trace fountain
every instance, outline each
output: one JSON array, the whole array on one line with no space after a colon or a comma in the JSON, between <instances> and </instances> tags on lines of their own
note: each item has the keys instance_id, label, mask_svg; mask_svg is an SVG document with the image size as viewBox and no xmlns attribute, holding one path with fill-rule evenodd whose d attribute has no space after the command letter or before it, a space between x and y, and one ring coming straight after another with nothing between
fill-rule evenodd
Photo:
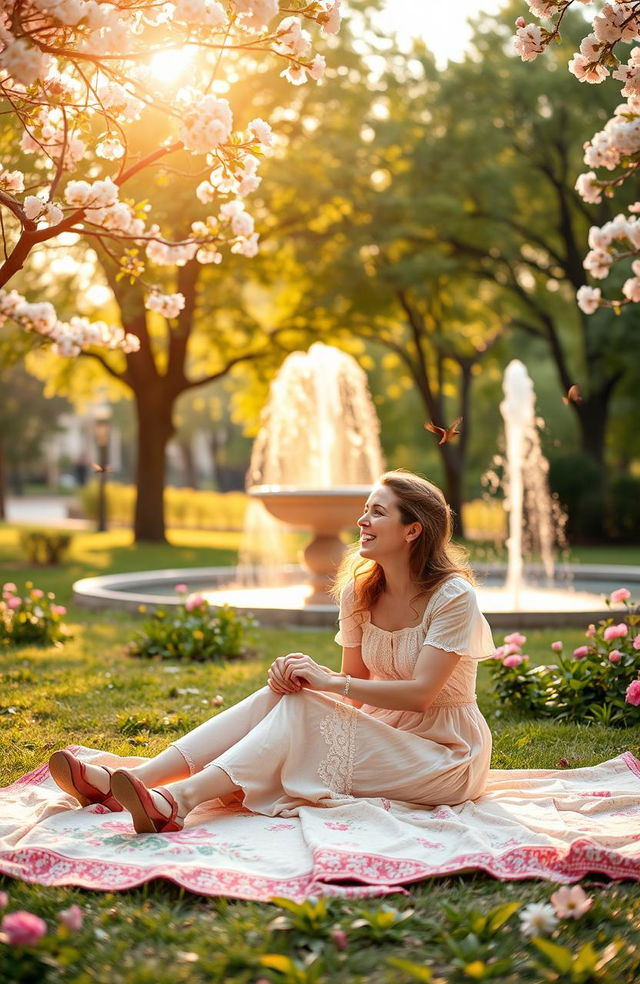
<instances>
[{"instance_id":1,"label":"fountain","mask_svg":"<svg viewBox=\"0 0 640 984\"><path fill-rule=\"evenodd\" d=\"M89 607L116 607L136 612L139 606L180 604L173 587L180 582L205 595L214 604L226 603L255 614L262 624L308 626L335 625L337 611L327 594L327 583L345 548L338 533L353 526L373 481L384 470L378 437L379 427L364 374L352 358L337 350L317 343L308 352L289 355L272 386L261 430L255 442L249 472L249 493L286 526L311 530L312 538L305 551L305 564L280 565L277 579L268 565L279 553L273 524L267 532L259 526L256 538L263 548L262 557L254 558L254 568L266 575L261 584L243 585L228 567L153 571L88 578L74 584L74 602ZM536 424L534 388L523 364L515 359L505 370L503 411L507 451L507 500L510 509L507 571L494 565L476 565L483 583L479 589L480 604L494 629L583 625L609 615L602 597L621 585L640 587L640 570L635 567L577 565L571 570L572 589L554 582L552 520L553 508L546 481L548 467L541 450ZM543 564L527 566L527 580L523 580L523 509L527 514L526 533L539 526L537 548Z\"/></svg>"}]
</instances>

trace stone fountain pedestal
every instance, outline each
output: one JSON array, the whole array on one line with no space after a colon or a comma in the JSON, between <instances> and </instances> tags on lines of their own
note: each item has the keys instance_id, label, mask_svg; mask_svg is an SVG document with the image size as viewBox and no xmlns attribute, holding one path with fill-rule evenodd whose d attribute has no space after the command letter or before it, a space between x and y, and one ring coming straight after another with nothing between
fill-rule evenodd
<instances>
[{"instance_id":1,"label":"stone fountain pedestal","mask_svg":"<svg viewBox=\"0 0 640 984\"><path fill-rule=\"evenodd\" d=\"M303 554L312 591L307 601L308 605L325 605L333 603L330 593L331 584L347 547L339 535L341 531L355 527L371 489L367 484L323 489L313 489L271 485L252 486L247 490L249 495L260 500L272 516L294 528L312 530L312 537Z\"/></svg>"}]
</instances>

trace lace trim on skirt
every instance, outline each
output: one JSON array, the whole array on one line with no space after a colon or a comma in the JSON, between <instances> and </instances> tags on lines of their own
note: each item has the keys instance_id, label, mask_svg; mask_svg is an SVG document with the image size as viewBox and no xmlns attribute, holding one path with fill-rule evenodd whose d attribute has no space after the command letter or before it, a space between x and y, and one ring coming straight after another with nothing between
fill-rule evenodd
<instances>
[{"instance_id":1,"label":"lace trim on skirt","mask_svg":"<svg viewBox=\"0 0 640 984\"><path fill-rule=\"evenodd\" d=\"M176 748L182 756L187 764L189 768L190 775L194 775L195 773L199 771L198 766L185 749L183 748L177 743L171 743L170 747Z\"/></svg>"},{"instance_id":2,"label":"lace trim on skirt","mask_svg":"<svg viewBox=\"0 0 640 984\"><path fill-rule=\"evenodd\" d=\"M332 710L320 723L320 731L328 745L328 753L318 767L318 776L331 791L339 795L351 796L352 792L357 724L358 714L351 705L337 703Z\"/></svg>"}]
</instances>

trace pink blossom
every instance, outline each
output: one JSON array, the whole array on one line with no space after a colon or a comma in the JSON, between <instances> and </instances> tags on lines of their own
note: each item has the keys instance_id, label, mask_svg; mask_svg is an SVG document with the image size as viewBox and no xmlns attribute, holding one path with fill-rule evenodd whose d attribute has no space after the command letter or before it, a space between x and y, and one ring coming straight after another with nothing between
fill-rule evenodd
<instances>
[{"instance_id":1,"label":"pink blossom","mask_svg":"<svg viewBox=\"0 0 640 984\"><path fill-rule=\"evenodd\" d=\"M551 647L550 648L555 652L561 652L563 648L563 642L558 640L551 643Z\"/></svg>"},{"instance_id":2,"label":"pink blossom","mask_svg":"<svg viewBox=\"0 0 640 984\"><path fill-rule=\"evenodd\" d=\"M58 922L72 932L77 932L82 928L84 917L82 909L78 905L74 904L67 909L61 910L58 914Z\"/></svg>"},{"instance_id":3,"label":"pink blossom","mask_svg":"<svg viewBox=\"0 0 640 984\"><path fill-rule=\"evenodd\" d=\"M34 599L38 599L44 597L44 593L41 589L35 588L34 587L31 591L31 597Z\"/></svg>"},{"instance_id":4,"label":"pink blossom","mask_svg":"<svg viewBox=\"0 0 640 984\"><path fill-rule=\"evenodd\" d=\"M585 636L588 638L592 638L595 636L596 632L596 628L594 624L590 624L585 632Z\"/></svg>"},{"instance_id":5,"label":"pink blossom","mask_svg":"<svg viewBox=\"0 0 640 984\"><path fill-rule=\"evenodd\" d=\"M525 636L518 632L515 632L507 636L506 635L504 640L506 644L515 646L519 647L523 645L526 641L526 636Z\"/></svg>"},{"instance_id":6,"label":"pink blossom","mask_svg":"<svg viewBox=\"0 0 640 984\"><path fill-rule=\"evenodd\" d=\"M185 602L185 606L186 610L190 612L203 604L204 600L201 594L196 593L191 595L187 598Z\"/></svg>"},{"instance_id":7,"label":"pink blossom","mask_svg":"<svg viewBox=\"0 0 640 984\"><path fill-rule=\"evenodd\" d=\"M9 896L7 892L2 891L0 894L0 909L3 909L7 907L9 899Z\"/></svg>"},{"instance_id":8,"label":"pink blossom","mask_svg":"<svg viewBox=\"0 0 640 984\"><path fill-rule=\"evenodd\" d=\"M67 612L66 606L55 604L51 606L51 612L57 615L64 616Z\"/></svg>"},{"instance_id":9,"label":"pink blossom","mask_svg":"<svg viewBox=\"0 0 640 984\"><path fill-rule=\"evenodd\" d=\"M608 642L614 639L626 637L629 631L626 623L618 623L620 624L607 626L604 631L603 636L605 642Z\"/></svg>"},{"instance_id":10,"label":"pink blossom","mask_svg":"<svg viewBox=\"0 0 640 984\"><path fill-rule=\"evenodd\" d=\"M188 589L186 584L181 583L176 585L174 589L176 593L185 593L189 590Z\"/></svg>"},{"instance_id":11,"label":"pink blossom","mask_svg":"<svg viewBox=\"0 0 640 984\"><path fill-rule=\"evenodd\" d=\"M610 598L610 602L613 604L617 604L625 601L629 598L631 593L628 589L623 587L615 590L611 593Z\"/></svg>"},{"instance_id":12,"label":"pink blossom","mask_svg":"<svg viewBox=\"0 0 640 984\"><path fill-rule=\"evenodd\" d=\"M550 899L557 917L561 919L565 919L569 918L578 919L591 908L593 900L587 896L583 889L578 884L571 887L565 885L552 894Z\"/></svg>"},{"instance_id":13,"label":"pink blossom","mask_svg":"<svg viewBox=\"0 0 640 984\"><path fill-rule=\"evenodd\" d=\"M620 662L623 654L619 650L615 649L609 653L609 659L612 663L616 663Z\"/></svg>"},{"instance_id":14,"label":"pink blossom","mask_svg":"<svg viewBox=\"0 0 640 984\"><path fill-rule=\"evenodd\" d=\"M574 658L578 660L583 659L587 655L589 651L589 647L585 646L581 646L574 649L573 654Z\"/></svg>"},{"instance_id":15,"label":"pink blossom","mask_svg":"<svg viewBox=\"0 0 640 984\"><path fill-rule=\"evenodd\" d=\"M7 606L11 609L15 609L22 604L22 599L16 596L12 596L7 601Z\"/></svg>"},{"instance_id":16,"label":"pink blossom","mask_svg":"<svg viewBox=\"0 0 640 984\"><path fill-rule=\"evenodd\" d=\"M13 592L17 591L17 586L12 582L6 582L3 586L2 590L4 591L2 592Z\"/></svg>"},{"instance_id":17,"label":"pink blossom","mask_svg":"<svg viewBox=\"0 0 640 984\"><path fill-rule=\"evenodd\" d=\"M0 924L0 931L4 936L9 944L17 946L30 946L38 942L47 933L47 924L35 914L22 910L5 915Z\"/></svg>"},{"instance_id":18,"label":"pink blossom","mask_svg":"<svg viewBox=\"0 0 640 984\"><path fill-rule=\"evenodd\" d=\"M334 927L331 932L331 938L337 949L344 952L348 946L348 937L344 930L338 927Z\"/></svg>"},{"instance_id":19,"label":"pink blossom","mask_svg":"<svg viewBox=\"0 0 640 984\"><path fill-rule=\"evenodd\" d=\"M512 653L506 657L503 661L503 665L510 668L516 667L522 663L524 658L523 656L517 653Z\"/></svg>"},{"instance_id":20,"label":"pink blossom","mask_svg":"<svg viewBox=\"0 0 640 984\"><path fill-rule=\"evenodd\" d=\"M626 702L634 706L640 706L640 678L630 683L626 691L625 698Z\"/></svg>"},{"instance_id":21,"label":"pink blossom","mask_svg":"<svg viewBox=\"0 0 640 984\"><path fill-rule=\"evenodd\" d=\"M633 646L634 650L640 650L640 634L634 638L633 642Z\"/></svg>"}]
</instances>

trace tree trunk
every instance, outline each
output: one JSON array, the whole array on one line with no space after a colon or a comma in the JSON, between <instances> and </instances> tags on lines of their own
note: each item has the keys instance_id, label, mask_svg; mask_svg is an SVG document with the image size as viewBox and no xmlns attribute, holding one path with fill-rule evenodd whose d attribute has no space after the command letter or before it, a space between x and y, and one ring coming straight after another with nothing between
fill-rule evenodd
<instances>
[{"instance_id":1,"label":"tree trunk","mask_svg":"<svg viewBox=\"0 0 640 984\"><path fill-rule=\"evenodd\" d=\"M196 466L194 458L192 441L188 438L178 441L178 444L182 458L184 482L186 487L194 489L198 489L198 479Z\"/></svg>"},{"instance_id":2,"label":"tree trunk","mask_svg":"<svg viewBox=\"0 0 640 984\"><path fill-rule=\"evenodd\" d=\"M0 520L6 520L6 508L5 504L6 492L5 463L4 445L1 436L0 439Z\"/></svg>"},{"instance_id":3,"label":"tree trunk","mask_svg":"<svg viewBox=\"0 0 640 984\"><path fill-rule=\"evenodd\" d=\"M164 392L136 392L138 419L136 479L137 491L134 524L135 542L166 542L164 511L164 492L166 476L166 447L173 433L172 413L173 402Z\"/></svg>"},{"instance_id":4,"label":"tree trunk","mask_svg":"<svg viewBox=\"0 0 640 984\"><path fill-rule=\"evenodd\" d=\"M611 387L607 389L593 392L580 403L575 406L580 426L582 450L596 461L600 468L603 475L605 466L604 461L605 444L607 425L611 394Z\"/></svg>"},{"instance_id":5,"label":"tree trunk","mask_svg":"<svg viewBox=\"0 0 640 984\"><path fill-rule=\"evenodd\" d=\"M453 521L453 530L455 538L464 538L465 534L462 514L463 494L463 456L458 449L445 445L440 448L445 474L445 497L454 514Z\"/></svg>"}]
</instances>

